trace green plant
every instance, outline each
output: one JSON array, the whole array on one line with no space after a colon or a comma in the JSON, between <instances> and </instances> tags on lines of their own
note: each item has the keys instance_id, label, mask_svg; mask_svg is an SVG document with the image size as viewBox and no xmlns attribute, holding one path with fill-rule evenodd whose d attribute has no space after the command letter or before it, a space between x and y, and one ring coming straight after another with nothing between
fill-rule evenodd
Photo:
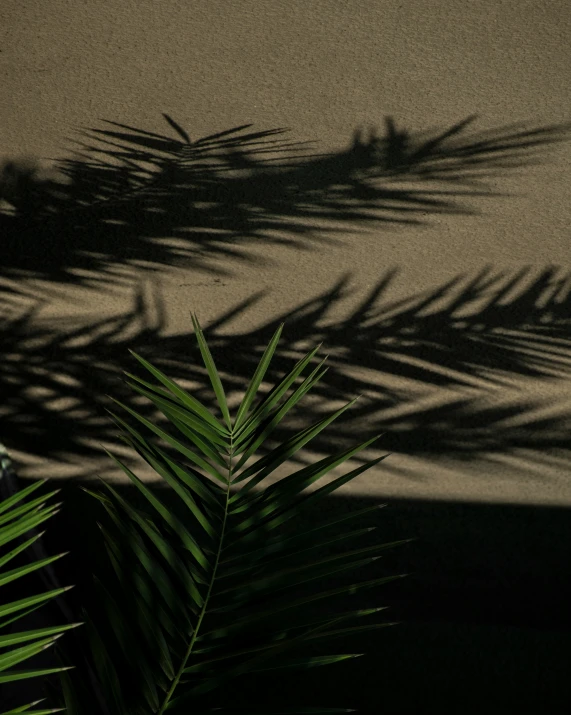
<instances>
[{"instance_id":1,"label":"green plant","mask_svg":"<svg viewBox=\"0 0 571 715\"><path fill-rule=\"evenodd\" d=\"M14 682L61 672L67 668L36 668L26 671L8 669L26 661L54 645L55 641L66 631L76 627L80 623L73 623L20 632L9 632L9 626L33 613L49 601L59 596L72 587L61 587L10 602L0 604L0 684ZM36 527L57 513L59 504L47 505L48 500L60 490L55 490L24 504L24 500L45 482L37 482L3 499L0 503L0 548L16 541L17 546L0 557L0 587L4 587L40 569L45 569L64 554L41 559L6 571L5 566L35 544L42 534L36 532ZM11 461L4 448L0 443L0 467L3 482L11 477ZM27 710L37 703L33 703L17 712L25 710L31 715L40 715L53 710ZM32 537L22 542L21 536L34 532Z\"/></svg>"},{"instance_id":2,"label":"green plant","mask_svg":"<svg viewBox=\"0 0 571 715\"><path fill-rule=\"evenodd\" d=\"M248 387L234 420L230 416L224 390L197 318L192 316L196 337L223 417L221 423L206 407L143 358L130 351L157 383L126 373L129 387L155 404L177 436L117 400L113 400L153 436L152 441L115 413L110 412L125 442L162 477L178 498L178 508L168 508L128 466L107 452L140 492L141 506L128 503L111 484L103 483L108 493L83 489L104 506L108 522L100 525L112 567L104 584L100 576L93 579L101 607L98 613L83 611L95 683L110 715L222 712L214 700L226 685L248 674L289 671L338 662L361 654L350 653L313 655L312 647L348 633L390 625L385 622L339 628L342 622L375 614L383 608L359 609L344 613L312 612L312 605L384 583L400 576L379 577L310 594L306 589L309 582L371 564L382 550L406 540L318 556L331 543L343 546L372 528L340 532L340 526L378 506L288 533L286 528L305 509L388 456L379 457L313 491L305 491L325 474L377 440L379 435L343 452L311 464L259 491L254 488L354 403L357 398L314 425L303 430L244 469L246 463L284 417L324 374L323 361L282 401L320 347L313 348L255 407L251 407L278 343L283 324L275 332ZM52 696L72 715L99 712L85 677L71 678L61 667L60 690L52 689ZM347 713L347 709L299 708L287 713ZM257 711L253 704L246 713L269 713L267 706ZM0 538L9 527L1 526ZM32 523L31 515L21 528ZM278 706L272 713L286 712Z\"/></svg>"}]
</instances>

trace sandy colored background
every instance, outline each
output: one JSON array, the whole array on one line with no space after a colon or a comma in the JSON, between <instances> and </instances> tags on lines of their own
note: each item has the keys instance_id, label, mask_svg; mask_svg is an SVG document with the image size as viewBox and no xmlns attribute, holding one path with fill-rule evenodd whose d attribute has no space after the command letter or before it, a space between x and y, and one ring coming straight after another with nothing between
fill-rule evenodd
<instances>
[{"instance_id":1,"label":"sandy colored background","mask_svg":"<svg viewBox=\"0 0 571 715\"><path fill-rule=\"evenodd\" d=\"M99 0L5 0L0 4L1 150L3 157L63 157L72 130L110 120L164 134L166 112L195 138L250 122L258 129L290 127L292 141L318 140L320 152L346 148L358 126L381 125L386 114L411 132L447 127L475 113L477 131L524 121L539 127L571 121L571 10L566 2L486 0L478 3L438 0L418 2L376 1L278 1L138 2ZM36 320L99 318L120 313L132 304L133 284L142 277L158 282L165 304L169 335L191 331L190 310L197 313L203 328L263 288L266 293L224 327L224 335L245 334L328 292L346 274L351 276L344 299L331 304L327 325L340 324L392 268L398 271L379 299L380 305L433 290L461 274L469 281L487 266L509 277L529 266L528 282L550 266L566 278L571 256L571 141L546 149L543 164L509 171L486 184L502 196L468 199L476 215L432 216L425 227L344 225L335 245L313 242L311 251L301 250L302 236L289 245L248 244L246 253L265 258L265 266L212 258L212 265L227 272L223 279L192 265L160 271L127 271L121 282L98 289L59 287L44 305ZM406 439L401 448L349 488L358 494L570 505L569 455L565 448L533 447L487 459L479 455L462 461L446 454L426 458L406 454ZM501 426L524 430L532 419L555 418L561 434L570 434L571 391L568 372L545 378L504 375L502 382L475 380L470 385L446 387L415 384L373 367L363 379L416 396L402 411L406 418L417 407L461 399L477 401L481 408L511 405L515 409ZM77 476L79 464L42 464L17 451L22 476ZM27 287L38 296L46 294L46 285L30 281ZM559 346L563 364L571 365L563 337ZM399 415L398 404L389 415Z\"/></svg>"}]
</instances>

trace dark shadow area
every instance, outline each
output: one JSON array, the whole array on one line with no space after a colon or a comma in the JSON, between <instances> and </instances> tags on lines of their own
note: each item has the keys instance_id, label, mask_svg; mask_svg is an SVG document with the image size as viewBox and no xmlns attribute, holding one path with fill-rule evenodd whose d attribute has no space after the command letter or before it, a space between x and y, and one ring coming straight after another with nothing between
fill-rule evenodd
<instances>
[{"instance_id":1,"label":"dark shadow area","mask_svg":"<svg viewBox=\"0 0 571 715\"><path fill-rule=\"evenodd\" d=\"M270 386L278 382L311 347L324 345L311 364L328 355L324 377L293 413L307 426L358 395L362 398L312 442L313 450L327 454L384 431L377 448L435 459L488 459L525 450L525 459L547 464L550 458L569 460L569 414L565 402L544 404L531 397L506 398L503 404L488 402L489 390L508 384L515 378L548 378L554 384L568 378L571 365L569 277L550 267L536 275L527 270L510 277L486 270L472 278L458 277L445 285L395 303L382 305L382 296L397 271L390 271L348 317L327 323L328 312L349 295L348 276L320 296L246 334L224 335L223 328L257 299L256 293L209 325L202 326L228 396L234 394L242 396L267 344L281 322L286 323L265 379ZM138 371L128 348L140 354L172 378L192 385L192 393L218 415L218 407L189 321L189 333L164 336L165 312L159 295L143 290L137 292L133 310L116 318L95 321L87 319L36 320L33 313L41 306L24 295L4 293L0 373L2 437L9 449L65 462L85 460L78 468L83 476L89 476L90 460L102 454L101 443L116 444L113 427L104 408L113 406L107 394L125 401L151 417L145 402L135 399L122 383L123 371ZM287 419L269 439L282 442L300 429Z\"/></svg>"},{"instance_id":2,"label":"dark shadow area","mask_svg":"<svg viewBox=\"0 0 571 715\"><path fill-rule=\"evenodd\" d=\"M310 153L307 143L279 140L285 129L252 132L248 124L193 141L173 119L163 114L176 137L154 133L113 122L105 122L111 128L83 130L76 158L57 160L55 177L43 178L33 163L4 162L0 182L0 197L5 201L0 217L4 276L36 276L54 281L87 284L117 279L117 267L148 267L164 265L187 265L224 276L226 270L209 264L208 259L217 256L241 261L266 260L245 254L245 244L282 243L305 251L336 240L336 234L402 224L421 226L432 215L474 213L465 201L494 195L485 181L544 159L549 144L569 139L570 124L527 129L518 124L465 136L465 129L476 117L469 117L444 131L431 130L417 134L397 129L391 117L386 118L386 133L380 138L373 128L366 137L357 129L351 146L345 150L321 154Z\"/></svg>"},{"instance_id":3,"label":"dark shadow area","mask_svg":"<svg viewBox=\"0 0 571 715\"><path fill-rule=\"evenodd\" d=\"M568 509L394 500L387 506L356 519L351 528L375 525L376 530L356 541L353 548L413 537L417 540L387 551L375 564L341 576L309 583L303 592L312 593L381 576L408 573L407 578L332 600L333 612L382 606L390 607L374 620L400 624L347 636L325 645L316 643L315 653L366 653L362 658L289 676L241 678L239 686L217 695L219 705L261 704L265 702L353 707L362 713L462 712L469 713L541 712L565 713L571 691L568 675L571 664L570 567L571 522ZM82 604L95 614L101 605L90 583L91 575L108 568L96 520L107 526L106 515L97 502L78 489L78 483L65 483L58 497L63 503L62 511L50 523L44 539L49 554L72 550L55 567L62 584L77 584L65 597L74 614ZM305 526L370 507L377 503L369 499L331 496L303 513L289 525L296 533ZM85 651L80 630L61 641L65 659L78 664ZM136 489L121 485L117 491L134 505L144 505ZM177 514L178 502L171 491L152 488ZM45 611L47 617L63 622L55 604ZM325 547L323 554L333 554L338 546ZM320 616L327 603L317 602Z\"/></svg>"}]
</instances>

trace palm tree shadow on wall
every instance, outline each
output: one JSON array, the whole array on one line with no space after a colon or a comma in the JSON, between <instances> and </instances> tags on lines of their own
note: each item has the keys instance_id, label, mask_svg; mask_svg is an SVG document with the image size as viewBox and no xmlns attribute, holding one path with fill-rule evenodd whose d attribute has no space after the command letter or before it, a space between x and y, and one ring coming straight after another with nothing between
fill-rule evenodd
<instances>
[{"instance_id":1,"label":"palm tree shadow on wall","mask_svg":"<svg viewBox=\"0 0 571 715\"><path fill-rule=\"evenodd\" d=\"M323 353L329 353L330 370L314 390L317 399L300 410L304 424L311 424L332 409L331 400L345 402L362 392L365 397L315 441L315 450L331 453L383 429L387 431L377 448L440 458L449 453L469 459L527 448L546 461L548 451L568 452L567 415L539 417L533 403L489 408L485 391L516 377L566 379L569 368L569 277L548 266L522 290L526 270L513 276L491 275L490 268L473 277L459 276L446 284L403 301L375 306L397 273L391 269L348 318L327 324L327 312L347 295L348 275L321 295L249 333L225 336L222 329L264 293L255 294L204 328L227 393L242 393L279 321L287 323L266 381L272 384L287 372L306 347L323 342ZM122 371L136 368L127 351L131 348L180 381L196 383L195 395L212 409L214 404L192 332L165 337L165 314L160 297L138 290L133 310L114 319L49 321L35 315L41 306L24 284L6 280L0 298L4 311L0 371L2 438L11 448L64 462L78 458L84 471L77 476L92 477L91 460L102 453L100 442L119 445L103 407L111 406L104 396L106 392L134 406L120 382ZM514 553L519 548L521 562L530 557L521 544L535 543L535 534L545 532L553 542L553 513L547 513L530 537L528 512L506 525L505 507L490 507L471 522L478 537L485 533L489 551L479 549L480 564L458 546L458 533L466 532L466 508L410 507L404 518L388 527L397 538L409 536L412 527L423 537L431 533L435 547L452 545L453 565L448 551L434 548L414 586L424 583L424 590L407 592L416 609L426 599L428 614L417 614L419 620L438 620L449 605L464 604L455 618L461 622L483 594L507 611L525 589L530 597L529 582L523 576L532 572L535 564L513 567ZM408 638L408 655L397 664L416 662L425 691L434 692L434 680L462 661L465 669L458 682L475 687L476 677L466 677L482 665L473 648L469 659L458 657L464 643L471 643L472 630L460 641L456 630L447 636L453 643L444 659L427 671L418 650L418 629L369 642L366 652L379 648L364 674L360 666L345 679L369 688L356 699L378 713L381 703L378 674L385 654ZM80 233L73 250L44 267L44 277L79 280L72 271L87 266L104 277L126 254L128 241L139 240L136 225L117 251L110 240L107 253L82 259L78 246L97 246L108 220L95 219L93 233ZM475 589L468 601L464 579L505 578L505 563L512 565L510 588L501 600L492 588ZM32 202L9 225L24 226L31 241L43 224ZM395 378L438 390L440 403L427 407L423 396L394 386ZM554 609L550 597L558 590L567 595L561 575L547 598L535 571L531 600L542 594L542 610ZM75 207L85 226L89 210L115 212L107 201L115 201L116 188L110 186L99 207ZM54 531L52 554L68 547L68 530ZM493 654L498 670L504 666L489 638L482 660ZM65 196L61 216L54 210L53 226L67 225L62 216L71 209ZM546 580L558 571L544 567L544 551L536 547ZM76 524L85 521L83 510L68 508ZM558 517L559 534L568 534L566 514ZM281 442L296 430L285 425L275 440ZM173 254L159 245L157 259L174 260ZM152 238L144 234L140 255L147 255ZM141 200L137 187L127 202L132 208ZM500 653L520 651L518 638ZM434 600L449 596L435 617ZM402 592L389 594L388 602L402 603ZM241 229L223 228L238 243ZM526 534L527 543L512 531L513 522ZM387 683L405 669L393 665ZM347 500L329 505L330 509L348 509ZM321 682L322 692L328 693L330 673ZM439 695L449 694L449 683L435 689ZM424 525L417 521L423 508L429 510ZM496 569L486 561L486 553L495 554ZM76 564L89 552L76 549ZM150 206L155 192L147 183L140 191L150 191ZM496 525L490 529L490 514L496 509ZM15 262L10 266L15 270L33 265ZM94 199L93 189L85 188L88 203ZM349 691L342 702L357 704ZM72 566L64 582L74 582ZM493 690L484 677L487 699ZM403 615L410 619L405 597ZM562 597L558 615L566 612ZM327 216L340 216L338 206ZM413 563L406 555L399 565ZM433 661L438 645L427 655ZM498 555L497 543L503 546L502 559ZM456 683L458 698L464 688ZM115 168L106 177L118 176ZM38 263L34 274L43 274ZM519 626L525 619L512 618ZM553 565L565 563L562 556Z\"/></svg>"},{"instance_id":2,"label":"palm tree shadow on wall","mask_svg":"<svg viewBox=\"0 0 571 715\"><path fill-rule=\"evenodd\" d=\"M201 255L233 252L244 238L273 241L272 230L298 233L297 246L311 245L323 222L422 222L426 213L468 211L457 204L460 197L488 195L481 187L484 178L537 160L547 145L565 139L571 124L526 130L509 127L463 138L471 117L445 131L412 137L387 118L386 137L356 135L349 150L325 155L303 155L305 144L281 142L282 129L245 133L249 124L191 142L185 130L164 114L177 139L115 124L113 130L92 130L97 142L84 145L84 157L60 162L69 183L36 180L33 166L4 169L3 193L11 202L13 215L5 215L4 279L0 287L3 339L1 368L3 438L10 448L65 462L101 455L100 441L113 441L104 407L106 393L121 391L121 371L133 369L127 347L141 353L178 379L192 381L201 400L213 405L197 352L195 365L181 359L195 343L191 335L164 336L165 316L160 297L148 300L139 291L134 310L112 320L37 321L35 314L41 306L22 277L33 276L81 283L114 278L117 266L147 262L176 263L181 254L199 266ZM264 293L254 295L207 327L210 341L229 394L242 392L268 340L283 319L286 325L269 380L286 372L303 345L323 343L330 370L314 391L314 402L305 407L306 419L316 419L333 399L345 402L362 393L363 397L326 436L322 433L313 445L319 452L350 441L353 432L386 430L382 448L422 456L467 458L529 448L554 451L567 449L566 413L539 415L533 403L489 405L486 390L514 376L564 378L569 368L569 278L550 266L522 290L525 271L512 277L490 276L489 268L473 278L457 277L445 285L394 305L374 306L397 272L391 269L350 317L326 326L326 314L347 295L348 275L324 294L248 334L226 337L218 332ZM436 388L439 396L427 406L427 390ZM156 238L178 236L177 248ZM394 387L397 379L407 387Z\"/></svg>"},{"instance_id":3,"label":"palm tree shadow on wall","mask_svg":"<svg viewBox=\"0 0 571 715\"><path fill-rule=\"evenodd\" d=\"M314 388L315 398L305 402L299 412L306 426L360 394L362 399L312 442L312 450L329 454L375 433L384 432L377 448L437 460L497 459L522 450L545 465L551 457L568 460L569 413L565 405L535 403L530 397L491 405L488 396L517 378L547 378L554 383L568 379L571 366L569 302L570 278L549 267L529 281L529 270L512 276L494 275L489 268L472 278L460 276L440 287L392 304L376 305L397 271L390 271L348 317L327 323L327 314L347 296L348 275L318 297L248 333L224 335L222 330L266 292L254 294L203 329L229 397L242 395L267 343L281 322L286 323L266 381L274 385L309 348L323 344L313 362L327 355L328 372ZM25 296L18 303L15 286L4 295L3 354L0 368L2 436L8 447L37 457L72 463L77 477L91 477L95 457L103 457L101 442L123 453L105 409L113 407L106 394L121 399L151 417L144 402L136 401L122 383L122 372L137 369L127 349L132 349L190 389L201 402L218 411L192 332L165 336L164 304L151 285L137 291L134 309L118 317L98 321L82 318L51 320L34 318L39 305ZM293 435L300 427L286 421L275 433L278 443ZM371 458L365 451L353 459L361 461Z\"/></svg>"},{"instance_id":4,"label":"palm tree shadow on wall","mask_svg":"<svg viewBox=\"0 0 571 715\"><path fill-rule=\"evenodd\" d=\"M307 142L289 142L279 138L288 130L249 131L252 125L244 125L192 141L185 130L165 113L175 138L108 121L112 128L84 130L75 158L56 161L57 177L42 181L32 163L4 162L0 185L5 211L0 213L3 242L4 275L32 275L56 281L83 284L117 279L117 268L179 264L221 275L229 273L208 259L224 257L240 261L267 261L242 250L246 244L286 244L304 250L337 241L336 234L385 226L426 224L429 215L474 213L464 200L493 196L485 180L515 168L539 162L548 145L568 139L571 123L530 129L515 125L464 136L465 129L476 117L469 117L444 131L429 130L417 135L397 129L391 117L386 119L386 134L380 138L373 128L367 137L358 129L348 150L321 154L310 153Z\"/></svg>"}]
</instances>

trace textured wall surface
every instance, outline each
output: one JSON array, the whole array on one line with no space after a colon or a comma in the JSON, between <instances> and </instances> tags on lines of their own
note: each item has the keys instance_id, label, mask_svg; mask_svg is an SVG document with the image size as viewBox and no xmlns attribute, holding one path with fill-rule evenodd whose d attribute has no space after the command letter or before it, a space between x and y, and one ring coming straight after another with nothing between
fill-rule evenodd
<instances>
[{"instance_id":1,"label":"textured wall surface","mask_svg":"<svg viewBox=\"0 0 571 715\"><path fill-rule=\"evenodd\" d=\"M193 335L189 312L196 311L204 329L263 289L264 293L221 327L217 344L228 346L235 335L251 350L268 343L277 320L285 318L292 358L323 339L322 351L377 410L361 416L355 439L389 429L391 456L349 488L362 494L559 504L571 503L568 443L570 420L569 296L571 143L568 139L538 148L539 163L497 169L464 201L473 214L440 213L426 205L413 217L427 219L423 225L387 221L390 209L381 209L379 222L348 219L337 207L335 243L318 240L324 232L317 216L307 218L315 233L294 233L282 222L272 233L289 239L281 244L261 235L246 240L233 228L231 242L238 255L206 250L198 263L188 253L180 265L121 264L122 273L92 285L6 270L3 280L6 311L14 311L17 284L21 305L42 299L33 324L60 331L120 314L132 306L134 286L141 280L158 285L164 302L163 336ZM570 122L571 10L566 2L428 0L424 2L307 0L235 2L89 0L5 0L0 4L1 156L5 159L38 158L46 168L67 155L76 129L102 127L105 120L176 138L161 114L169 114L193 139L252 123L256 131L289 127L288 141L317 141L317 152L345 152L357 128L375 125L382 136L387 115L414 137L433 128L444 130L474 114L478 116L466 130L466 138L488 130L492 138L516 122L530 129ZM395 301L417 300L462 275L465 286L486 268L505 281L473 291L482 304L492 304L468 338L447 307L453 299L443 292L437 322L425 321L421 307L405 314L397 336L386 321L377 353L369 346L377 315ZM64 477L78 475L96 458L62 454L53 453L49 474ZM23 476L45 475L46 463L21 444L10 443L10 432L1 436L22 463ZM547 270L546 290L559 290L555 308L541 316L539 283L518 305L514 298ZM347 402L341 381L315 398L322 409ZM40 424L47 425L58 403L30 394L28 409L42 407ZM354 311L385 280L367 319L359 323ZM313 196L310 180L298 195L296 212ZM315 313L298 322L295 311L313 300ZM349 276L341 298L329 293L342 278ZM498 292L523 269L529 271L500 296ZM320 189L321 208L336 188ZM413 194L426 178L419 174L410 181ZM249 334L269 324L260 340ZM506 148L506 164L520 155Z\"/></svg>"}]
</instances>

